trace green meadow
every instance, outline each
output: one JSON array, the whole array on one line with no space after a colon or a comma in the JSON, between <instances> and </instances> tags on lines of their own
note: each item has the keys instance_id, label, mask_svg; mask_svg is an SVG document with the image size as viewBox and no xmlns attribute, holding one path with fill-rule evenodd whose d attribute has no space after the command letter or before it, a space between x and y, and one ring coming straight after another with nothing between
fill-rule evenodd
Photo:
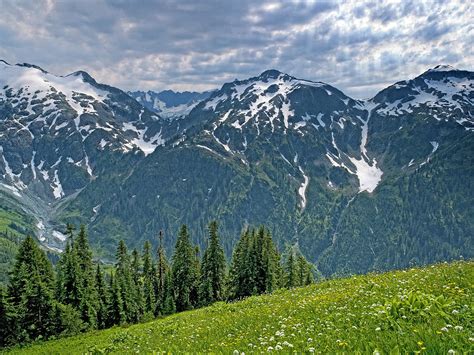
<instances>
[{"instance_id":1,"label":"green meadow","mask_svg":"<svg viewBox=\"0 0 474 355\"><path fill-rule=\"evenodd\" d=\"M306 287L278 291L270 295L257 296L233 303L218 303L206 308L181 313L146 323L86 333L75 337L58 339L9 350L14 354L94 354L113 353L122 354L164 352L206 352L221 353L296 352L313 353L358 352L374 354L420 353L435 354L474 353L474 262L456 262L449 264L439 264L427 267L329 280Z\"/></svg>"}]
</instances>

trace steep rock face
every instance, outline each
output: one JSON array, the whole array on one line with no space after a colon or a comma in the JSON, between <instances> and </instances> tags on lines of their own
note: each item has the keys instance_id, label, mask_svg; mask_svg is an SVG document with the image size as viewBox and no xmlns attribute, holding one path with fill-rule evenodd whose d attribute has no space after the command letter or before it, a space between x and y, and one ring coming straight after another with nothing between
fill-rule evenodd
<instances>
[{"instance_id":1,"label":"steep rock face","mask_svg":"<svg viewBox=\"0 0 474 355\"><path fill-rule=\"evenodd\" d=\"M95 82L91 77L83 73L48 80L77 80L73 89L59 89L50 113L43 103L54 91L43 88L36 94L42 106L23 95L27 87L10 84L0 97L2 120L0 135L1 154L0 171L4 192L21 200L41 222L48 213L55 231L65 222L88 223L94 246L105 259L112 253L118 239L125 238L132 248L154 238L160 229L165 229L165 246L171 251L179 224L187 223L196 242L205 246L207 222L215 218L220 221L225 247L228 254L244 225L264 223L272 229L278 244L296 243L324 274L362 272L473 255L473 202L472 185L474 148L473 131L473 73L438 66L413 79L394 84L367 101L354 100L328 84L299 79L275 70L269 70L256 77L225 84L204 100L194 103L191 111L185 116L163 119L121 91ZM57 198L56 170L64 195ZM42 77L49 75L39 69L26 67ZM63 115L55 120L57 110Z\"/></svg>"}]
</instances>

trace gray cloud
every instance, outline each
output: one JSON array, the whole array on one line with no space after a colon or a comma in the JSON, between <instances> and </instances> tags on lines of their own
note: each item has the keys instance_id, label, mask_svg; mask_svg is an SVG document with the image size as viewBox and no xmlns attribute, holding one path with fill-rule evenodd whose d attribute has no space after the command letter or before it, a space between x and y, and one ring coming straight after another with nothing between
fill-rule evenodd
<instances>
[{"instance_id":1,"label":"gray cloud","mask_svg":"<svg viewBox=\"0 0 474 355\"><path fill-rule=\"evenodd\" d=\"M98 80L126 89L153 89L202 90L217 87L227 81L256 75L269 68L275 68L298 77L327 82L356 97L369 97L388 84L417 75L430 67L443 63L472 70L474 33L472 22L473 7L470 1L336 1L231 0L173 1L131 0L37 1L0 0L0 57L10 62L31 62L57 74L65 74L80 69L88 71Z\"/></svg>"}]
</instances>

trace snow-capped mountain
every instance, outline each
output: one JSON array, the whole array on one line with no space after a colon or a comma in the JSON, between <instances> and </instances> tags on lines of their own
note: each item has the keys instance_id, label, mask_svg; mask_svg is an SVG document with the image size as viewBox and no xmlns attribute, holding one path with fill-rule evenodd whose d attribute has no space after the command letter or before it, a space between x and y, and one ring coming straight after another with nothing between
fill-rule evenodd
<instances>
[{"instance_id":1,"label":"snow-capped mountain","mask_svg":"<svg viewBox=\"0 0 474 355\"><path fill-rule=\"evenodd\" d=\"M134 98L140 103L151 111L155 112L164 118L173 119L182 118L188 114L199 102L206 99L211 95L212 91L201 92L203 93L186 91L184 92L177 92L170 90L166 90L159 92L150 91L131 91L127 93Z\"/></svg>"},{"instance_id":2,"label":"snow-capped mountain","mask_svg":"<svg viewBox=\"0 0 474 355\"><path fill-rule=\"evenodd\" d=\"M42 204L48 209L50 205L76 194L101 175L107 175L110 165L115 164L115 168L121 167L126 171L133 166L133 162L151 153L168 139L177 133L176 125L167 122L119 89L98 83L86 72L80 71L64 76L54 75L34 65L26 64L12 65L0 60L0 189L12 194L30 206L34 204L37 211ZM37 224L42 227L47 223L42 219ZM122 166L126 161L129 166ZM44 211L46 215L53 212Z\"/></svg>"},{"instance_id":3,"label":"snow-capped mountain","mask_svg":"<svg viewBox=\"0 0 474 355\"><path fill-rule=\"evenodd\" d=\"M474 130L474 113L473 109L474 101L474 73L462 70L458 70L450 66L440 65L427 71L414 79L399 82L383 90L375 96L372 102L377 105L377 113L388 116L399 116L409 114L418 114L422 115L427 119L433 118L439 121L443 120L445 121L452 120L463 126L468 130Z\"/></svg>"},{"instance_id":4,"label":"snow-capped mountain","mask_svg":"<svg viewBox=\"0 0 474 355\"><path fill-rule=\"evenodd\" d=\"M352 99L328 84L295 78L275 70L269 70L254 78L227 84L191 113L189 120L196 116L202 117L207 114L214 117L205 119L213 124L201 134L201 147L237 156L245 163L253 159L252 155L247 156L246 151L255 143L261 145L261 140L265 139L272 145L276 144L282 150L288 135L304 142L301 146L313 145L324 151L327 162L337 167L343 168L351 174L358 177L360 184L360 191L373 191L380 180L383 173L376 165L376 160L369 159L365 146L367 138L367 122L372 104ZM306 154L297 149L290 153L281 153L281 157L297 170L297 175L302 175L303 179L301 183L301 204L305 205L306 198L304 194L307 177L301 164L306 164ZM360 136L359 147L347 147L346 137L349 131ZM300 163L295 164L298 156Z\"/></svg>"},{"instance_id":5,"label":"snow-capped mountain","mask_svg":"<svg viewBox=\"0 0 474 355\"><path fill-rule=\"evenodd\" d=\"M431 69L417 77L391 85L368 101L354 100L329 84L296 78L275 70L269 70L256 77L224 84L221 88L200 99L168 93L131 93L137 100L118 89L97 83L87 73L79 72L63 77L55 76L33 66L0 64L0 195L15 199L38 219L38 235L47 239L66 222L87 223L93 244L98 245L105 256L114 248L117 238L125 238L132 247L154 237L161 228L167 231L166 247L171 248L174 242L174 233L182 223L188 224L195 240L203 246L206 239L205 225L213 218L219 219L226 250L230 250L244 224L265 224L271 227L279 244L296 243L324 274L367 271L449 259L457 256L473 257L472 188L474 145L474 73L442 66ZM163 106L176 108L185 104L187 114L161 118Z\"/></svg>"}]
</instances>

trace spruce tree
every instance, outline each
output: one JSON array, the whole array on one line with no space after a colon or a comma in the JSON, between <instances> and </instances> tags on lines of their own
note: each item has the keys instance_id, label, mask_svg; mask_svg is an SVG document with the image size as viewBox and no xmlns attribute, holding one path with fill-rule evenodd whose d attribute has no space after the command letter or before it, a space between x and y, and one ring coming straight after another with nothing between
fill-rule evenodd
<instances>
[{"instance_id":1,"label":"spruce tree","mask_svg":"<svg viewBox=\"0 0 474 355\"><path fill-rule=\"evenodd\" d=\"M144 245L143 256L142 255L143 263L143 286L144 308L144 312L147 314L153 314L155 310L156 306L155 299L156 301L154 288L156 275L155 267L151 255L151 245L149 241L146 241Z\"/></svg>"},{"instance_id":2,"label":"spruce tree","mask_svg":"<svg viewBox=\"0 0 474 355\"><path fill-rule=\"evenodd\" d=\"M98 299L97 310L97 326L99 329L103 329L107 327L108 319L108 302L109 304L108 289L104 277L102 270L101 272L100 264L97 264L97 267L95 277L95 281Z\"/></svg>"},{"instance_id":3,"label":"spruce tree","mask_svg":"<svg viewBox=\"0 0 474 355\"><path fill-rule=\"evenodd\" d=\"M250 252L251 232L247 227L242 234L234 249L232 258L231 267L229 274L229 295L230 299L237 299L251 295L253 288L253 282L250 261Z\"/></svg>"},{"instance_id":4,"label":"spruce tree","mask_svg":"<svg viewBox=\"0 0 474 355\"><path fill-rule=\"evenodd\" d=\"M108 304L108 308L107 327L118 324L122 324L127 321L127 317L124 311L121 289L116 277L115 278L111 273L110 278L110 283L109 287L110 291L110 296Z\"/></svg>"},{"instance_id":5,"label":"spruce tree","mask_svg":"<svg viewBox=\"0 0 474 355\"><path fill-rule=\"evenodd\" d=\"M77 250L74 246L74 241L73 226L69 224L67 226L67 240L64 252L62 253L58 263L57 270L56 297L59 302L72 305L74 308L79 309L80 307L82 295L82 284L80 275L81 273L77 254Z\"/></svg>"},{"instance_id":6,"label":"spruce tree","mask_svg":"<svg viewBox=\"0 0 474 355\"><path fill-rule=\"evenodd\" d=\"M197 245L194 248L194 259L192 265L191 273L193 276L193 281L191 285L190 296L190 300L192 308L196 308L200 305L199 296L199 285L201 268L200 255L200 251Z\"/></svg>"},{"instance_id":7,"label":"spruce tree","mask_svg":"<svg viewBox=\"0 0 474 355\"><path fill-rule=\"evenodd\" d=\"M167 315L172 314L176 312L176 305L174 297L174 290L171 271L170 271L165 274L164 294L164 299L161 314L163 315Z\"/></svg>"},{"instance_id":8,"label":"spruce tree","mask_svg":"<svg viewBox=\"0 0 474 355\"><path fill-rule=\"evenodd\" d=\"M298 286L298 282L297 267L295 259L295 254L293 248L290 248L288 252L287 259L285 263L285 271L286 275L285 280L285 287L290 288L292 288Z\"/></svg>"},{"instance_id":9,"label":"spruce tree","mask_svg":"<svg viewBox=\"0 0 474 355\"><path fill-rule=\"evenodd\" d=\"M154 287L155 289L155 300L156 304L155 309L155 315L159 315L164 314L165 301L168 296L167 292L170 292L174 303L174 294L170 291L173 289L172 284L172 280L169 281L167 286L167 278L171 271L166 256L163 244L163 233L164 232L160 231L159 238L159 246L157 251L157 255L156 274Z\"/></svg>"},{"instance_id":10,"label":"spruce tree","mask_svg":"<svg viewBox=\"0 0 474 355\"><path fill-rule=\"evenodd\" d=\"M13 337L18 341L27 341L34 340L40 337L46 338L54 332L54 300L53 296L54 284L54 280L52 266L45 254L31 237L27 236L20 246L18 251L8 287L8 294L9 302L15 310L12 321L14 322Z\"/></svg>"},{"instance_id":11,"label":"spruce tree","mask_svg":"<svg viewBox=\"0 0 474 355\"><path fill-rule=\"evenodd\" d=\"M99 306L99 303L97 291L95 284L95 272L92 259L92 252L90 248L86 231L84 225L81 225L79 233L73 247L76 251L77 261L79 268L78 272L79 276L79 292L80 296L79 307L82 319L88 328L95 328L97 325L97 310Z\"/></svg>"},{"instance_id":12,"label":"spruce tree","mask_svg":"<svg viewBox=\"0 0 474 355\"><path fill-rule=\"evenodd\" d=\"M181 228L178 236L172 261L172 279L176 308L178 312L187 310L193 307L192 293L196 280L195 255L186 226L184 224Z\"/></svg>"},{"instance_id":13,"label":"spruce tree","mask_svg":"<svg viewBox=\"0 0 474 355\"><path fill-rule=\"evenodd\" d=\"M131 291L134 302L134 312L132 321L135 323L139 321L143 314L143 290L141 270L141 258L137 250L135 248L132 252L131 268L132 276L132 280Z\"/></svg>"},{"instance_id":14,"label":"spruce tree","mask_svg":"<svg viewBox=\"0 0 474 355\"><path fill-rule=\"evenodd\" d=\"M262 226L255 230L246 229L237 244L234 250L229 277L229 293L231 299L236 299L266 292L271 292L281 286L282 269L280 263L280 256L269 232L266 228Z\"/></svg>"},{"instance_id":15,"label":"spruce tree","mask_svg":"<svg viewBox=\"0 0 474 355\"><path fill-rule=\"evenodd\" d=\"M207 305L224 299L224 289L225 271L226 265L224 251L220 243L218 233L218 226L216 221L212 221L209 225L209 233L208 246L204 253L201 267L199 296L201 305Z\"/></svg>"},{"instance_id":16,"label":"spruce tree","mask_svg":"<svg viewBox=\"0 0 474 355\"><path fill-rule=\"evenodd\" d=\"M130 260L125 242L120 239L116 254L116 268L114 289L115 287L119 293L121 302L122 314L120 318L120 322L135 322L137 311L136 303L133 297L134 296L132 288L133 284ZM122 319L124 315L126 319Z\"/></svg>"},{"instance_id":17,"label":"spruce tree","mask_svg":"<svg viewBox=\"0 0 474 355\"><path fill-rule=\"evenodd\" d=\"M0 348L6 346L12 339L13 334L13 330L10 315L10 309L7 298L5 290L1 286L0 288L0 344Z\"/></svg>"}]
</instances>

